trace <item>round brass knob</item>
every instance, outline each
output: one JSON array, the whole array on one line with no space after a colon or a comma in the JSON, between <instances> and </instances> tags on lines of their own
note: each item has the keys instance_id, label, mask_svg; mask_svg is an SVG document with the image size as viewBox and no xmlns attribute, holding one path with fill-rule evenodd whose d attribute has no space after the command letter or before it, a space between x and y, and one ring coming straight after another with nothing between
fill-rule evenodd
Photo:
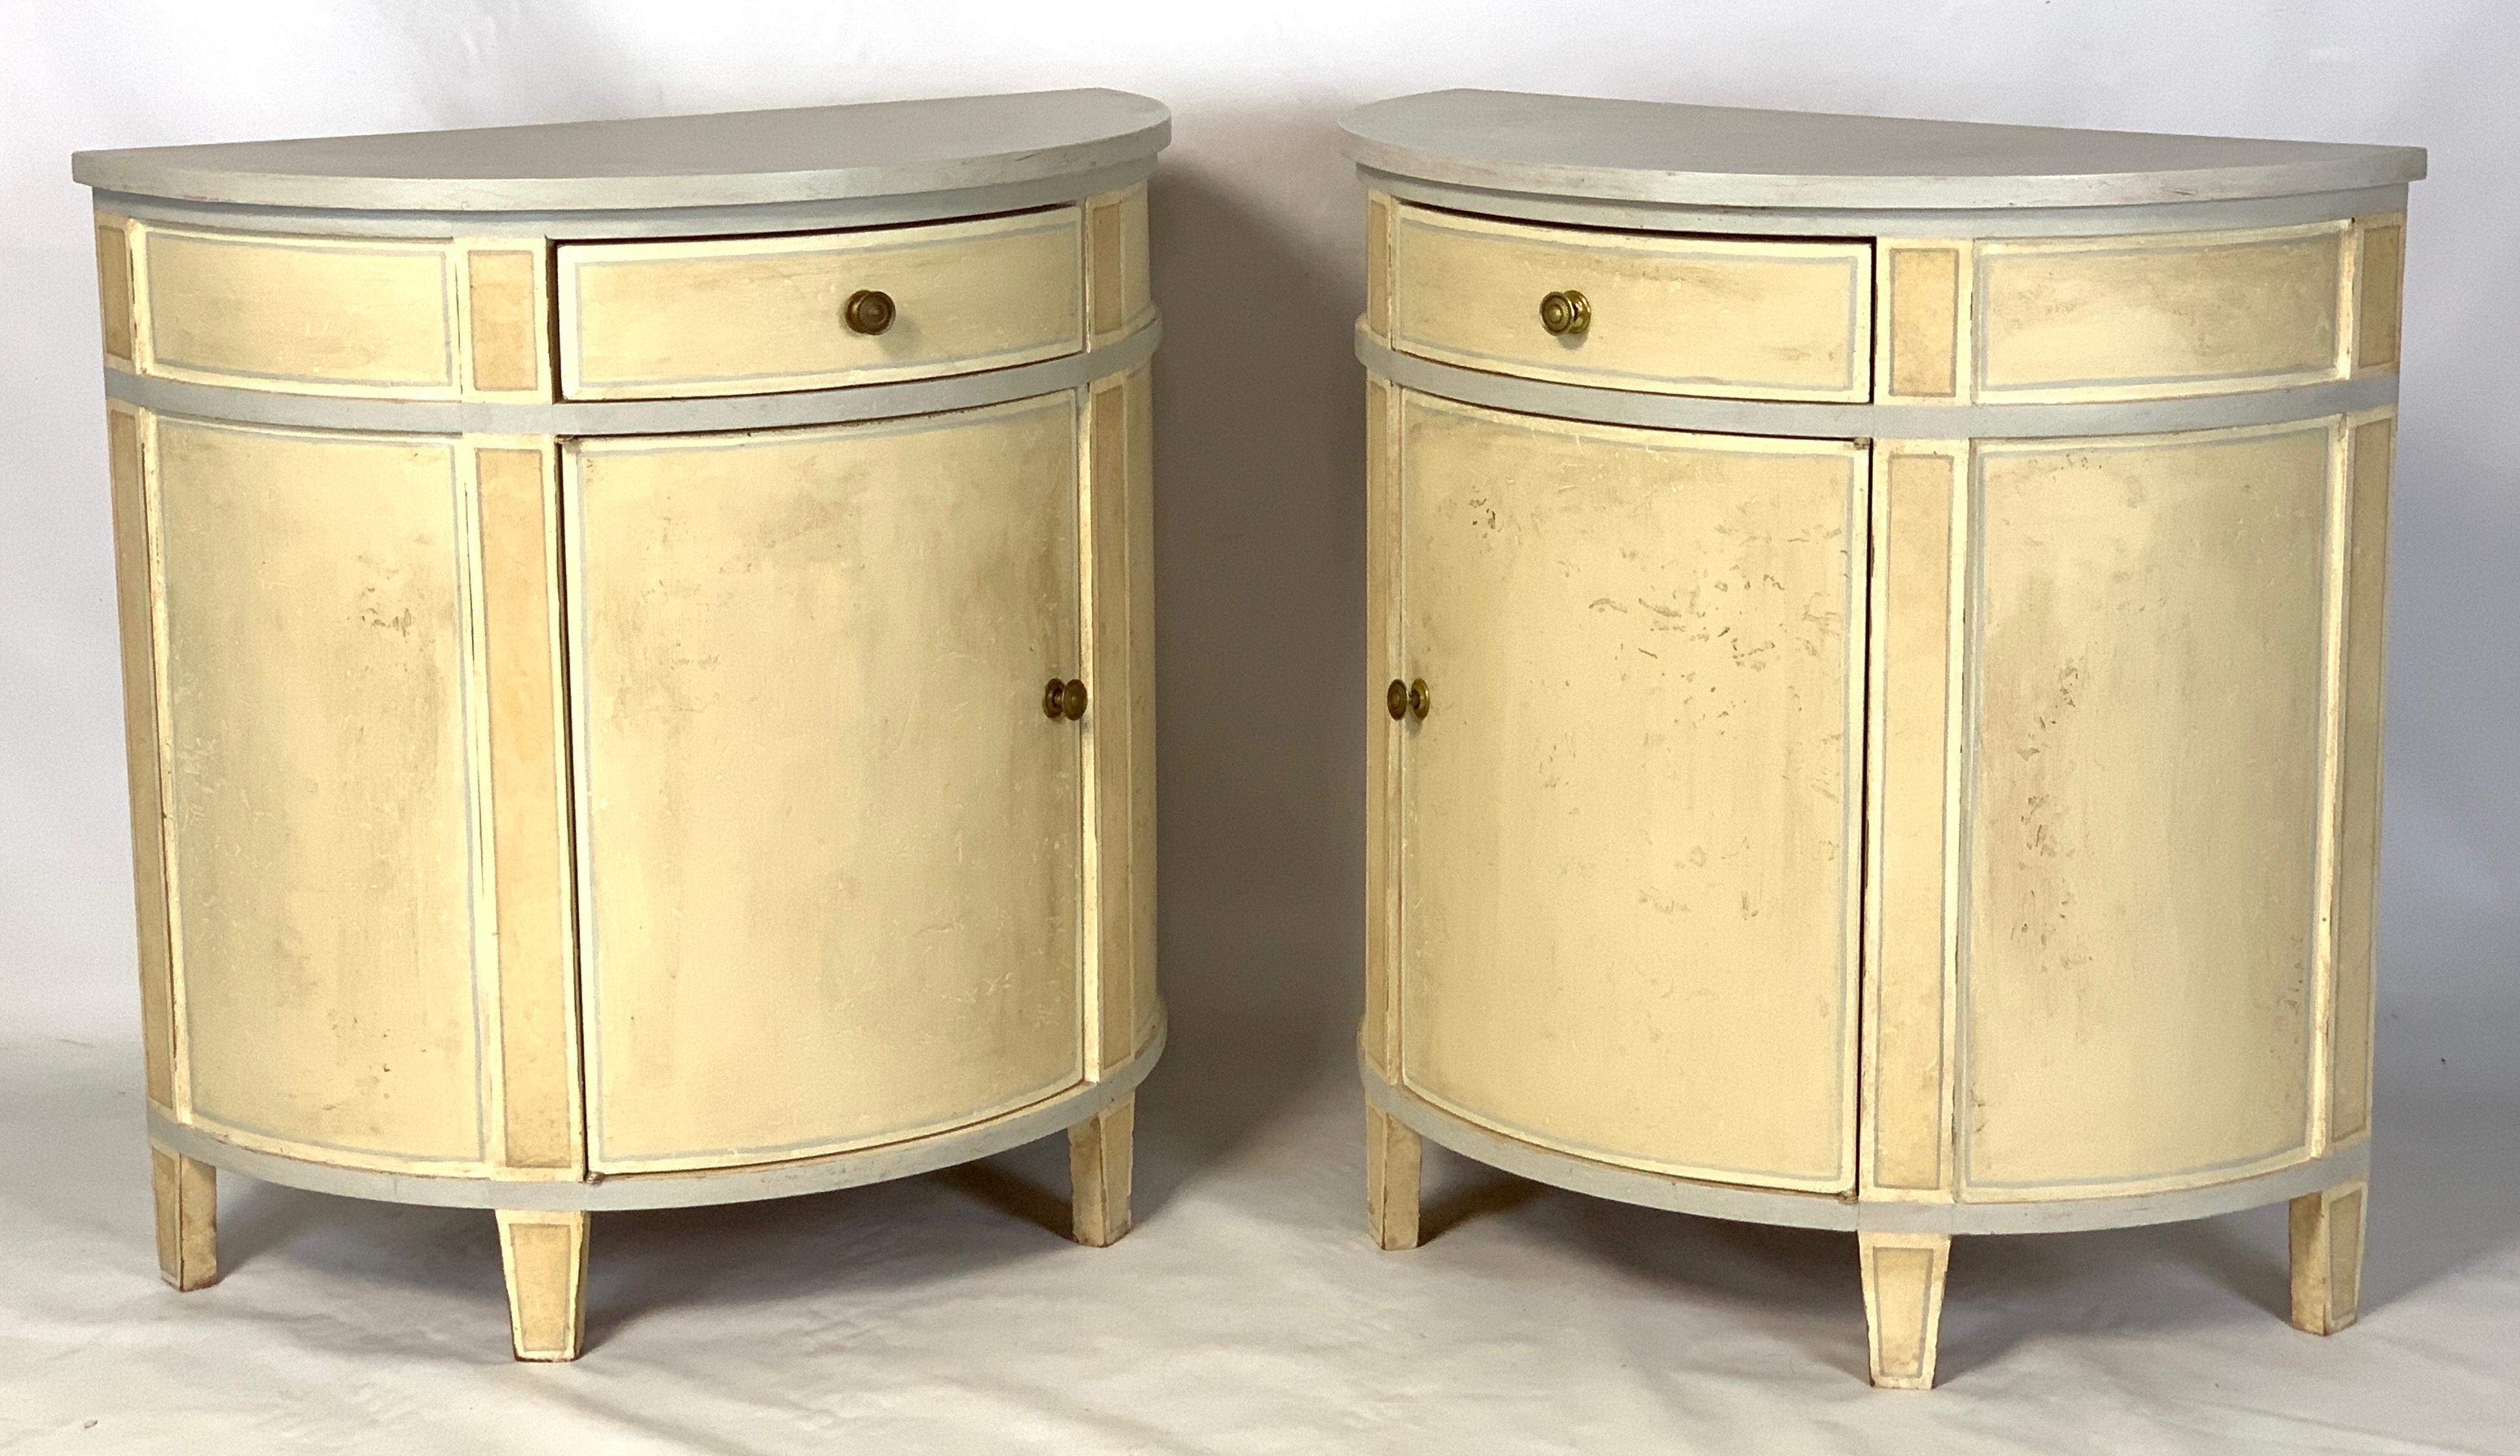
<instances>
[{"instance_id":1,"label":"round brass knob","mask_svg":"<svg viewBox=\"0 0 2520 1456\"><path fill-rule=\"evenodd\" d=\"M1386 688L1385 706L1391 718L1396 722L1412 715L1422 721L1427 715L1430 703L1427 686L1423 680L1416 680L1406 684L1395 678Z\"/></svg>"},{"instance_id":2,"label":"round brass knob","mask_svg":"<svg viewBox=\"0 0 2520 1456\"><path fill-rule=\"evenodd\" d=\"M1427 717L1430 710L1430 696L1426 683L1421 679L1411 682L1408 697L1408 705L1412 715L1421 721Z\"/></svg>"},{"instance_id":3,"label":"round brass knob","mask_svg":"<svg viewBox=\"0 0 2520 1456\"><path fill-rule=\"evenodd\" d=\"M1054 720L1064 719L1071 722L1081 720L1087 710L1088 692L1082 681L1052 679L1046 685L1042 705L1046 716Z\"/></svg>"},{"instance_id":4,"label":"round brass knob","mask_svg":"<svg viewBox=\"0 0 2520 1456\"><path fill-rule=\"evenodd\" d=\"M841 310L842 320L852 331L871 335L883 333L895 319L895 304L888 294L880 290L861 289L849 294Z\"/></svg>"},{"instance_id":5,"label":"round brass knob","mask_svg":"<svg viewBox=\"0 0 2520 1456\"><path fill-rule=\"evenodd\" d=\"M1582 292L1570 289L1546 293L1540 305L1540 318L1545 330L1552 335L1583 334L1588 331L1591 314L1589 301Z\"/></svg>"}]
</instances>

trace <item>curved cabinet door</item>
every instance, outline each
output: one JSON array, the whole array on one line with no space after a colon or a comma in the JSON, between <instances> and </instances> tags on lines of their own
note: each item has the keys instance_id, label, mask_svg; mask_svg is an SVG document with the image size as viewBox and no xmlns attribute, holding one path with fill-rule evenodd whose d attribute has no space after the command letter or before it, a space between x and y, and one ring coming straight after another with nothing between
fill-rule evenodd
<instances>
[{"instance_id":1,"label":"curved cabinet door","mask_svg":"<svg viewBox=\"0 0 2520 1456\"><path fill-rule=\"evenodd\" d=\"M1960 1196L1977 1201L2138 1193L2225 1181L2309 1157L2319 1111L2318 1041L2330 909L2320 881L2334 872L2335 742L2347 558L2334 537L2345 494L2342 420L2118 440L1984 442L1974 456L1974 564L1968 674L1973 696L1960 993ZM2351 723L2358 787L2376 772L2375 695ZM2376 619L2352 621L2376 695ZM2385 434L2364 453L2385 470Z\"/></svg>"},{"instance_id":2,"label":"curved cabinet door","mask_svg":"<svg viewBox=\"0 0 2520 1456\"><path fill-rule=\"evenodd\" d=\"M467 641L468 472L456 440L257 428L155 416L143 445L156 640L166 900L174 1005L174 1115L231 1141L321 1162L437 1173L478 1173L492 1154L483 1110L486 1057L476 1007L476 965L491 949L474 917L483 891L471 817L476 783Z\"/></svg>"},{"instance_id":3,"label":"curved cabinet door","mask_svg":"<svg viewBox=\"0 0 2520 1456\"><path fill-rule=\"evenodd\" d=\"M1722 1181L1832 1192L1852 1187L1867 451L1847 442L1741 440L1511 416L1408 393L1399 413L1400 675L1426 681L1429 711L1400 733L1401 1074L1416 1093L1513 1136L1593 1159Z\"/></svg>"},{"instance_id":4,"label":"curved cabinet door","mask_svg":"<svg viewBox=\"0 0 2520 1456\"><path fill-rule=\"evenodd\" d=\"M1080 727L1043 712L1045 683L1080 677L1077 404L1062 393L984 410L844 426L740 435L580 442L565 468L579 789L590 1168L604 1172L723 1166L812 1156L960 1126L1031 1102L1080 1081Z\"/></svg>"}]
</instances>

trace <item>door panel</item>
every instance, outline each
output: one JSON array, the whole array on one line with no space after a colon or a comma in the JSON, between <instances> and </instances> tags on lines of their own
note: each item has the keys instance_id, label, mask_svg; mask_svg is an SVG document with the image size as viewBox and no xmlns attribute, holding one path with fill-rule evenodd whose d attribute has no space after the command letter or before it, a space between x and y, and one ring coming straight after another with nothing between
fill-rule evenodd
<instances>
[{"instance_id":1,"label":"door panel","mask_svg":"<svg viewBox=\"0 0 2520 1456\"><path fill-rule=\"evenodd\" d=\"M2326 531L2337 444L2332 420L2126 441L1991 443L1978 448L1972 736L1962 992L1962 1196L1989 1199L2112 1194L2207 1181L2304 1156L2311 1103L2330 562Z\"/></svg>"},{"instance_id":2,"label":"door panel","mask_svg":"<svg viewBox=\"0 0 2520 1456\"><path fill-rule=\"evenodd\" d=\"M1401 736L1402 1079L1421 1096L1521 1138L1596 1159L1726 1181L1833 1191L1852 1184L1866 450L1850 443L1732 439L1510 416L1411 394L1401 407L1401 675L1427 681L1431 710Z\"/></svg>"},{"instance_id":3,"label":"door panel","mask_svg":"<svg viewBox=\"0 0 2520 1456\"><path fill-rule=\"evenodd\" d=\"M1079 910L1080 750L1077 725L1044 717L1043 684L1080 675L1075 402L1063 394L985 410L871 424L733 436L580 443L566 480L574 590L572 666L583 769L581 857L592 1168L605 1171L717 1166L815 1155L964 1125L1033 1101L1080 1081Z\"/></svg>"},{"instance_id":4,"label":"door panel","mask_svg":"<svg viewBox=\"0 0 2520 1456\"><path fill-rule=\"evenodd\" d=\"M158 417L148 449L162 616L161 702L181 1109L191 1120L242 1142L337 1163L451 1173L478 1171L485 1158L475 981L474 882L464 653L462 478L455 441L241 427Z\"/></svg>"}]
</instances>

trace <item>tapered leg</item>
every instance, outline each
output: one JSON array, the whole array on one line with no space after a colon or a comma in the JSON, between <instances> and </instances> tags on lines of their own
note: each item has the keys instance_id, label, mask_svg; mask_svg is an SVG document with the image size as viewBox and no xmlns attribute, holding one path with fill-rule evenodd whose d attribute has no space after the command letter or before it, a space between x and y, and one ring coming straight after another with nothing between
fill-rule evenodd
<instances>
[{"instance_id":1,"label":"tapered leg","mask_svg":"<svg viewBox=\"0 0 2520 1456\"><path fill-rule=\"evenodd\" d=\"M1134 1128L1134 1092L1125 1095L1092 1118L1068 1128L1071 1181L1071 1232L1075 1242L1090 1247L1109 1247L1132 1228L1131 1203Z\"/></svg>"},{"instance_id":2,"label":"tapered leg","mask_svg":"<svg viewBox=\"0 0 2520 1456\"><path fill-rule=\"evenodd\" d=\"M529 1361L568 1361L581 1353L584 1317L584 1286L590 1216L587 1213L499 1210L496 1213L510 1307L515 1358Z\"/></svg>"},{"instance_id":3,"label":"tapered leg","mask_svg":"<svg viewBox=\"0 0 2520 1456\"><path fill-rule=\"evenodd\" d=\"M1379 1247L1387 1252L1416 1248L1419 1241L1420 1182L1422 1148L1420 1136L1397 1119L1369 1104L1367 1110L1367 1196L1370 1232Z\"/></svg>"},{"instance_id":4,"label":"tapered leg","mask_svg":"<svg viewBox=\"0 0 2520 1456\"><path fill-rule=\"evenodd\" d=\"M1949 1235L1860 1232L1858 1238L1868 1333L1869 1375L1872 1386L1887 1389L1929 1389L1933 1382L1950 1245Z\"/></svg>"},{"instance_id":5,"label":"tapered leg","mask_svg":"<svg viewBox=\"0 0 2520 1456\"><path fill-rule=\"evenodd\" d=\"M191 1292L216 1282L216 1171L214 1166L153 1147L151 1151L158 1257L163 1278L177 1290Z\"/></svg>"},{"instance_id":6,"label":"tapered leg","mask_svg":"<svg viewBox=\"0 0 2520 1456\"><path fill-rule=\"evenodd\" d=\"M2340 1186L2293 1199L2289 1207L2291 1293L2291 1324L2313 1334L2331 1335L2354 1323L2359 1314L2359 1287L2364 1238L2366 1180L2358 1179Z\"/></svg>"}]
</instances>

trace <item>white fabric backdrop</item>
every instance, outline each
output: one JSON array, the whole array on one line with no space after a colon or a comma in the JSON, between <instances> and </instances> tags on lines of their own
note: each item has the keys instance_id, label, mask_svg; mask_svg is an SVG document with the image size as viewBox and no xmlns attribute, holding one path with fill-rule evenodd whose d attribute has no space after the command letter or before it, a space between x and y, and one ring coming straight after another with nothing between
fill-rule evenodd
<instances>
[{"instance_id":1,"label":"white fabric backdrop","mask_svg":"<svg viewBox=\"0 0 2520 1456\"><path fill-rule=\"evenodd\" d=\"M2520 127L2508 88L2520 12L2493 0L2202 6L2193 0L1464 4L907 5L370 0L221 5L0 1L0 1448L594 1449L1145 1450L1913 1449L2520 1449L2520 781L2508 747L2520 701L2520 471L2508 425L2520 380ZM1807 109L2428 145L2434 173L2414 196L2395 552L2378 1163L2364 1325L2322 1343L2283 1327L2279 1213L2119 1234L1963 1242L1955 1259L1941 1393L1877 1397L1861 1386L1862 1331L1850 1241L1646 1214L1436 1161L1432 1244L1384 1257L1363 1243L1352 1071L1360 909L1361 398L1347 333L1360 302L1359 193L1334 145L1336 113L1365 99L1460 84ZM1107 1254L1059 1244L1055 1143L956 1174L775 1206L598 1220L590 1358L564 1371L507 1366L487 1217L356 1204L226 1180L225 1284L182 1300L157 1286L149 1248L91 253L66 154L85 148L689 111L1082 84L1144 90L1175 108L1177 140L1154 183L1156 287L1168 323L1158 380L1165 974L1175 1040L1142 1101L1141 1230Z\"/></svg>"}]
</instances>

